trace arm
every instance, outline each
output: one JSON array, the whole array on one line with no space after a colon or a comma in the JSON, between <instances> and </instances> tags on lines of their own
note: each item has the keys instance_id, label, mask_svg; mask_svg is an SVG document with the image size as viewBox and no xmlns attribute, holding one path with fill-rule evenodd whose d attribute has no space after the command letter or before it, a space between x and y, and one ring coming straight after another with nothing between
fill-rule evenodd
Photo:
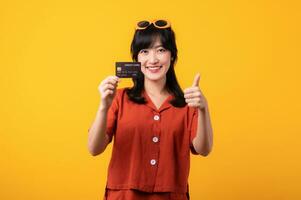
<instances>
[{"instance_id":1,"label":"arm","mask_svg":"<svg viewBox=\"0 0 301 200\"><path fill-rule=\"evenodd\" d=\"M105 132L107 124L107 117L108 109L104 108L100 106L98 110L94 121L90 129L89 128L88 145L88 149L91 155L95 156L101 154L106 148L106 147L109 143L109 137Z\"/></svg>"},{"instance_id":2,"label":"arm","mask_svg":"<svg viewBox=\"0 0 301 200\"><path fill-rule=\"evenodd\" d=\"M102 100L93 123L89 130L88 143L88 149L90 153L94 156L95 156L102 153L106 148L106 147L110 142L110 137L106 134L108 113L113 101L114 97L116 94L117 86L119 81L118 77L114 76L110 76L108 77L102 81L98 88L101 94L101 100Z\"/></svg>"},{"instance_id":3,"label":"arm","mask_svg":"<svg viewBox=\"0 0 301 200\"><path fill-rule=\"evenodd\" d=\"M207 101L205 101L205 107L201 108L198 108L198 124L196 137L193 140L193 144L195 151L201 155L206 156L211 152L213 144L213 133L211 123Z\"/></svg>"},{"instance_id":4,"label":"arm","mask_svg":"<svg viewBox=\"0 0 301 200\"><path fill-rule=\"evenodd\" d=\"M196 135L192 142L193 144L194 150L199 154L205 156L207 156L210 152L212 148L213 142L213 136L210 118L207 100L206 99L199 87L200 74L197 74L194 79L192 86L192 87L188 88L184 90L184 97L187 104L191 107L197 108L198 112L198 118Z\"/></svg>"}]
</instances>

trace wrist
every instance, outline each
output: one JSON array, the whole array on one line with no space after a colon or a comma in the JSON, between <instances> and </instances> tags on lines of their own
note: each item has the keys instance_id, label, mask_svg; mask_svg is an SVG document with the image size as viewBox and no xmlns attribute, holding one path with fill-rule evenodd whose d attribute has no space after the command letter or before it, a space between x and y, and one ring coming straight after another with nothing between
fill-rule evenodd
<instances>
[{"instance_id":1,"label":"wrist","mask_svg":"<svg viewBox=\"0 0 301 200\"><path fill-rule=\"evenodd\" d=\"M199 111L203 112L207 112L208 110L208 105L206 101L204 104L204 105L198 107Z\"/></svg>"},{"instance_id":2,"label":"wrist","mask_svg":"<svg viewBox=\"0 0 301 200\"><path fill-rule=\"evenodd\" d=\"M101 104L98 109L98 111L102 112L106 112L110 109L109 108L108 106L103 106L105 105Z\"/></svg>"}]
</instances>

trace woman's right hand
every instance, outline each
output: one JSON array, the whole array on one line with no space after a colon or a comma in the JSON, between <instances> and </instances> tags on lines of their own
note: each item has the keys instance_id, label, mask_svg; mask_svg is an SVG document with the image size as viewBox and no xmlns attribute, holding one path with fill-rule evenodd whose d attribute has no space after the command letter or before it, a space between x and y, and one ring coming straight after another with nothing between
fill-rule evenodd
<instances>
[{"instance_id":1,"label":"woman's right hand","mask_svg":"<svg viewBox=\"0 0 301 200\"><path fill-rule=\"evenodd\" d=\"M108 110L111 105L114 97L115 97L118 84L120 81L119 77L115 76L109 76L103 80L98 87L99 93L100 91L101 99L101 108Z\"/></svg>"}]
</instances>

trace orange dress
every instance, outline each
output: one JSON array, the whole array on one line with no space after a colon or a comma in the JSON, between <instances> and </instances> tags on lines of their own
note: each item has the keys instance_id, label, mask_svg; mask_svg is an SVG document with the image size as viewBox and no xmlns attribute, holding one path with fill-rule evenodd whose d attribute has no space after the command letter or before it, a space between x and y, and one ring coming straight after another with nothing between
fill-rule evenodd
<instances>
[{"instance_id":1,"label":"orange dress","mask_svg":"<svg viewBox=\"0 0 301 200\"><path fill-rule=\"evenodd\" d=\"M133 189L127 190L116 190L106 189L105 194L104 200L151 200L189 200L189 195L187 192L186 194L180 193L164 192L158 193L148 193L137 190L131 190Z\"/></svg>"},{"instance_id":2,"label":"orange dress","mask_svg":"<svg viewBox=\"0 0 301 200\"><path fill-rule=\"evenodd\" d=\"M118 89L107 115L107 126L106 133L110 138L110 142L114 139L112 154L108 170L107 182L105 192L105 199L112 200L133 199L150 199L157 200L173 199L184 200L189 199L188 178L190 166L190 153L197 155L193 147L192 141L196 135L198 113L198 109L186 106L181 108L173 107L169 102L173 97L171 94L164 102L158 110L144 90L143 95L148 103L144 104L138 104L129 100L124 88Z\"/></svg>"}]
</instances>

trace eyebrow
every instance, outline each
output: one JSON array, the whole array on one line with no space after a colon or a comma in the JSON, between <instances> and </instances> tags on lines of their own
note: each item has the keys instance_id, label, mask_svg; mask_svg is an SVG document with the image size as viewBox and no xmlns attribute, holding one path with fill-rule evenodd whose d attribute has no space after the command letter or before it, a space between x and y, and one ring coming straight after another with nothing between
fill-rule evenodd
<instances>
[{"instance_id":1,"label":"eyebrow","mask_svg":"<svg viewBox=\"0 0 301 200\"><path fill-rule=\"evenodd\" d=\"M156 45L158 46L154 46L153 48L163 47L163 45Z\"/></svg>"}]
</instances>

